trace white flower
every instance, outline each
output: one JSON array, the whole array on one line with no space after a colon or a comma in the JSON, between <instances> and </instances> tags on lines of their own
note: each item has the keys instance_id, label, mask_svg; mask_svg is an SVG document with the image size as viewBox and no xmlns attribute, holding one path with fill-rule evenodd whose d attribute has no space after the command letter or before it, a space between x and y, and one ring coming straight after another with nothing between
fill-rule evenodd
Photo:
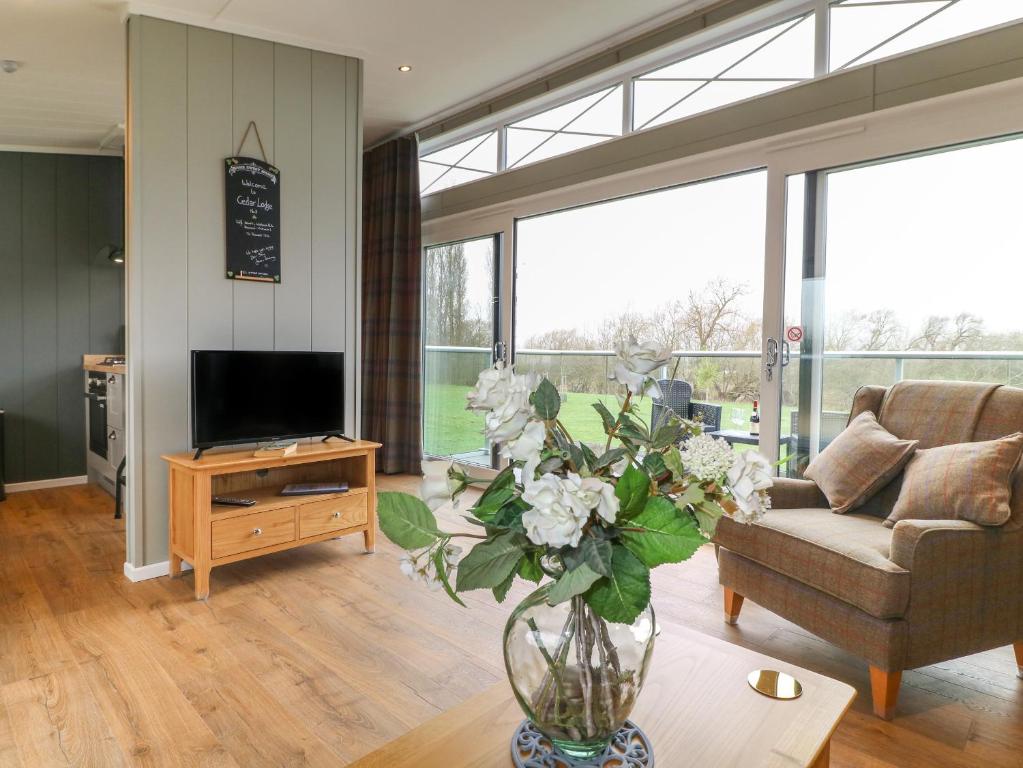
<instances>
[{"instance_id":1,"label":"white flower","mask_svg":"<svg viewBox=\"0 0 1023 768\"><path fill-rule=\"evenodd\" d=\"M538 457L545 444L547 431L545 423L538 421L529 421L518 437L502 445L500 455L513 461L529 462L533 459Z\"/></svg>"},{"instance_id":2,"label":"white flower","mask_svg":"<svg viewBox=\"0 0 1023 768\"><path fill-rule=\"evenodd\" d=\"M451 501L454 496L464 490L464 482L457 477L451 475L452 463L443 461L423 461L421 465L424 477L421 483L420 494L423 500L431 510L435 510L441 506Z\"/></svg>"},{"instance_id":3,"label":"white flower","mask_svg":"<svg viewBox=\"0 0 1023 768\"><path fill-rule=\"evenodd\" d=\"M576 494L572 493L567 485L573 485L570 481L557 477L549 472L535 480L524 478L525 489L521 498L532 507L523 513L522 520L527 536L534 544L556 547L577 545L582 535L582 529L589 518L590 510Z\"/></svg>"},{"instance_id":4,"label":"white flower","mask_svg":"<svg viewBox=\"0 0 1023 768\"><path fill-rule=\"evenodd\" d=\"M441 583L434 558L435 544L424 548L407 552L402 557L400 561L400 570L412 581L424 584L431 590L440 589ZM444 546L443 554L445 569L449 574L456 563L462 549L449 543Z\"/></svg>"},{"instance_id":5,"label":"white flower","mask_svg":"<svg viewBox=\"0 0 1023 768\"><path fill-rule=\"evenodd\" d=\"M649 374L655 370L667 364L671 357L671 349L660 347L651 342L638 342L631 334L627 342L620 343L616 349L617 359L614 372L609 378L626 386L629 392L635 395L646 395L659 398L662 394L658 384Z\"/></svg>"},{"instance_id":6,"label":"white flower","mask_svg":"<svg viewBox=\"0 0 1023 768\"><path fill-rule=\"evenodd\" d=\"M756 451L748 451L736 455L733 464L727 473L727 486L739 510L731 516L739 522L751 523L762 518L770 506L770 499L767 491L773 484L770 462Z\"/></svg>"},{"instance_id":7,"label":"white flower","mask_svg":"<svg viewBox=\"0 0 1023 768\"><path fill-rule=\"evenodd\" d=\"M733 466L737 455L724 439L716 439L704 433L690 438L682 447L681 454L683 465L686 471L701 480L711 480L719 482Z\"/></svg>"},{"instance_id":8,"label":"white flower","mask_svg":"<svg viewBox=\"0 0 1023 768\"><path fill-rule=\"evenodd\" d=\"M467 395L467 409L485 412L484 434L492 441L499 444L516 439L534 414L529 398L537 383L535 374L519 375L499 361L493 367L480 372L476 386Z\"/></svg>"},{"instance_id":9,"label":"white flower","mask_svg":"<svg viewBox=\"0 0 1023 768\"><path fill-rule=\"evenodd\" d=\"M599 516L609 523L614 523L620 506L618 497L616 496L614 486L595 477L582 478L574 473L569 473L566 481L569 492L578 497L587 509L596 511Z\"/></svg>"}]
</instances>

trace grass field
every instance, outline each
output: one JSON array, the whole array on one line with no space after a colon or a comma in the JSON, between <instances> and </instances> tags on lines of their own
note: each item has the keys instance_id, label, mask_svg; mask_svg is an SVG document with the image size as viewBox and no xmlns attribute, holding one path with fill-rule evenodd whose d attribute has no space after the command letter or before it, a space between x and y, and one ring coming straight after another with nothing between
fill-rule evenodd
<instances>
[{"instance_id":1,"label":"grass field","mask_svg":"<svg viewBox=\"0 0 1023 768\"><path fill-rule=\"evenodd\" d=\"M483 420L480 415L465 410L465 397L470 388L465 386L442 384L427 386L425 394L425 450L428 455L444 456L481 450L484 446L482 434ZM615 396L584 393L567 393L562 406L560 418L575 440L590 443L601 443L605 438L600 417L591 406L600 399L614 414L618 406ZM753 403L716 402L723 406L722 429L744 429L748 425ZM640 416L649 423L650 401L645 398L640 407ZM791 408L785 407L783 415L783 424L788 425ZM739 409L741 425L732 422L734 409Z\"/></svg>"}]
</instances>

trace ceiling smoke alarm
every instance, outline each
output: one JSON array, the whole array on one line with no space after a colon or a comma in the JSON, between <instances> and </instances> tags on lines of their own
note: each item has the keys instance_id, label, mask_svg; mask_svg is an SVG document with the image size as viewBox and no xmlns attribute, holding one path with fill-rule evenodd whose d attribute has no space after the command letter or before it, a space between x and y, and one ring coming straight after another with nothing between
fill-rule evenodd
<instances>
[{"instance_id":1,"label":"ceiling smoke alarm","mask_svg":"<svg viewBox=\"0 0 1023 768\"><path fill-rule=\"evenodd\" d=\"M5 73L9 74L13 74L18 70L20 66L19 62L12 60L2 60L0 63L0 67Z\"/></svg>"}]
</instances>

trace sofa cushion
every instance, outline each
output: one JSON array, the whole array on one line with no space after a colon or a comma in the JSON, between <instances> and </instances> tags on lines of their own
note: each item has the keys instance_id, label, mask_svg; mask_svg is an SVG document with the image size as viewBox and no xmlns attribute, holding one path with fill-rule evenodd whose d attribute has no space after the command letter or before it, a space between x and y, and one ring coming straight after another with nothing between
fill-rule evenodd
<instances>
[{"instance_id":1,"label":"sofa cushion","mask_svg":"<svg viewBox=\"0 0 1023 768\"><path fill-rule=\"evenodd\" d=\"M890 482L902 469L912 456L917 444L915 440L899 440L879 425L874 414L868 411L860 414L811 462L804 472L804 477L815 482L827 498L833 512L844 513L862 505L875 493Z\"/></svg>"},{"instance_id":2,"label":"sofa cushion","mask_svg":"<svg viewBox=\"0 0 1023 768\"><path fill-rule=\"evenodd\" d=\"M745 525L724 517L719 521L714 539L718 545L844 601L879 619L903 617L908 605L911 574L889 560L892 531L884 527L879 519L855 514L835 515L825 508L812 509L773 510L759 523Z\"/></svg>"},{"instance_id":3,"label":"sofa cushion","mask_svg":"<svg viewBox=\"0 0 1023 768\"><path fill-rule=\"evenodd\" d=\"M898 521L911 519L964 520L987 526L1000 526L1009 521L1011 485L1023 451L1023 432L995 440L952 444L918 451L906 467L899 496L885 525L891 527Z\"/></svg>"},{"instance_id":4,"label":"sofa cushion","mask_svg":"<svg viewBox=\"0 0 1023 768\"><path fill-rule=\"evenodd\" d=\"M1015 387L1002 386L992 394L986 403L975 429L972 439L976 441L990 440L1006 436L1018 431L1023 431L1023 389ZM1023 463L1015 472L1011 502L1012 513L1009 528L1023 528Z\"/></svg>"},{"instance_id":5,"label":"sofa cushion","mask_svg":"<svg viewBox=\"0 0 1023 768\"><path fill-rule=\"evenodd\" d=\"M1001 385L971 382L925 381L903 381L892 386L885 398L877 421L897 438L918 440L921 449L974 440L974 431L988 400Z\"/></svg>"}]
</instances>

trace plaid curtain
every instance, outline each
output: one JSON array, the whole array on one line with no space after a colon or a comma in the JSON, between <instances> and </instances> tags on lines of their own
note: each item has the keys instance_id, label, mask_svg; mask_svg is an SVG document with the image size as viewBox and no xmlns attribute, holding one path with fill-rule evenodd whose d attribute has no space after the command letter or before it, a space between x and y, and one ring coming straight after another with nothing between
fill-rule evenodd
<instances>
[{"instance_id":1,"label":"plaid curtain","mask_svg":"<svg viewBox=\"0 0 1023 768\"><path fill-rule=\"evenodd\" d=\"M422 365L421 318L422 275L421 222L418 164L418 141L414 138L399 138L364 153L363 206L362 401L362 438L383 443L378 455L379 472L421 474L422 442Z\"/></svg>"}]
</instances>

